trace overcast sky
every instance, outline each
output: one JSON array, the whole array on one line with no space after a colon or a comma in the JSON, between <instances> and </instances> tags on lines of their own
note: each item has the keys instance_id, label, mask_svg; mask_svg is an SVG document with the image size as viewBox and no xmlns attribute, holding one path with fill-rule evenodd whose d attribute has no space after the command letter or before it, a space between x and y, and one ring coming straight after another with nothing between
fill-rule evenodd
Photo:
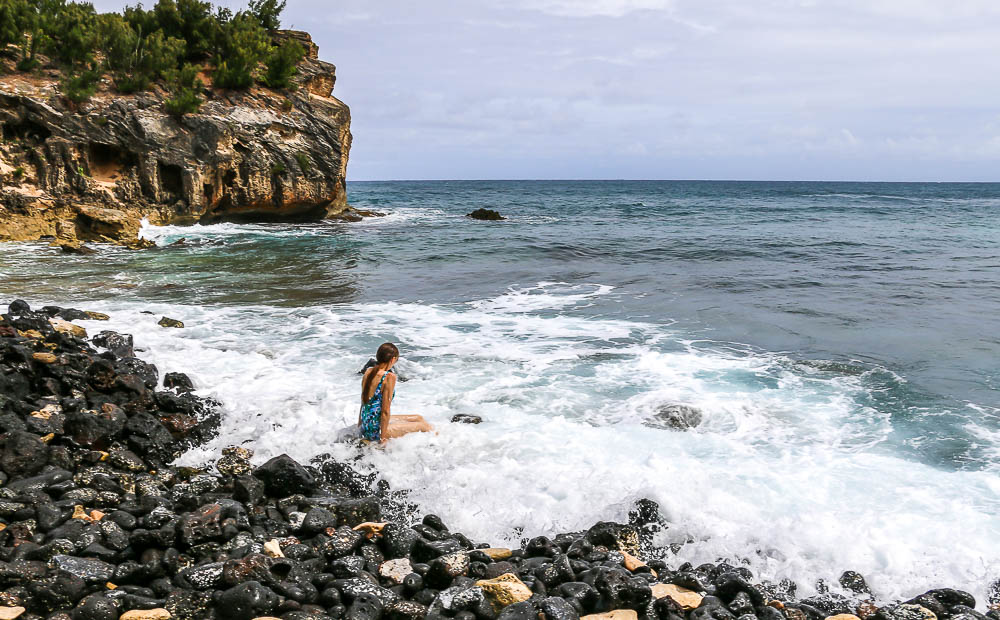
<instances>
[{"instance_id":1,"label":"overcast sky","mask_svg":"<svg viewBox=\"0 0 1000 620\"><path fill-rule=\"evenodd\" d=\"M922 180L1000 180L1000 0L428 0L289 0L283 25L312 32L323 59L337 64L336 96L352 107L354 141L348 179L485 179L544 178ZM96 3L100 9L119 9L123 3L103 0Z\"/></svg>"}]
</instances>

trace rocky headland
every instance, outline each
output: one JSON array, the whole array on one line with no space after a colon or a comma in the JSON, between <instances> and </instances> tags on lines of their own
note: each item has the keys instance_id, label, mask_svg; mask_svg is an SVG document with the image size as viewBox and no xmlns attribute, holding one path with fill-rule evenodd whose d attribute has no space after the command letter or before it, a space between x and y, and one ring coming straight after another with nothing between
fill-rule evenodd
<instances>
[{"instance_id":1,"label":"rocky headland","mask_svg":"<svg viewBox=\"0 0 1000 620\"><path fill-rule=\"evenodd\" d=\"M0 51L0 240L52 239L70 249L88 240L141 246L137 236L143 218L154 224L185 224L224 221L291 221L353 216L346 203L345 176L351 142L349 107L333 96L335 66L318 58L318 49L306 32L273 31L274 44L291 39L306 51L288 88L272 89L258 83L243 91L213 88L211 72L200 73L204 102L196 113L173 116L163 106L170 94L161 83L131 95L115 91L110 76L102 78L93 97L82 103L74 103L60 94L61 71L55 64L29 73L16 71L17 47L12 45Z\"/></svg>"},{"instance_id":2,"label":"rocky headland","mask_svg":"<svg viewBox=\"0 0 1000 620\"><path fill-rule=\"evenodd\" d=\"M931 590L906 601L877 601L862 576L849 570L840 576L837 592L817 583L819 594L799 599L794 581L760 581L745 565L723 561L695 566L671 561L673 550L654 545L654 534L669 526L652 500L638 500L627 523L600 522L587 530L524 540L518 548L495 548L454 532L435 515L420 516L402 493L344 463L322 456L305 465L283 455L255 465L251 446L233 446L202 467L179 467L170 463L187 448L205 442L219 432L219 404L197 396L188 377L174 369L161 377L159 369L136 358L132 336L105 330L91 337L74 321L107 319L100 313L50 306L35 311L24 301L14 301L0 322L0 618L71 620L215 619L238 620L279 617L284 620L453 618L471 620L611 618L625 620L1000 620L1000 594L995 583L984 613L969 593L947 588Z\"/></svg>"}]
</instances>

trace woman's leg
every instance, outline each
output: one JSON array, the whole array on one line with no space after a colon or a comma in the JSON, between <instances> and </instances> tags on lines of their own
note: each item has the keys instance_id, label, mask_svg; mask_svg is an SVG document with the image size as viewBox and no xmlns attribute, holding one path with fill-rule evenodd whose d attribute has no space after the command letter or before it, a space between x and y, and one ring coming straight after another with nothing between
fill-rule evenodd
<instances>
[{"instance_id":1,"label":"woman's leg","mask_svg":"<svg viewBox=\"0 0 1000 620\"><path fill-rule=\"evenodd\" d=\"M394 415L390 417L390 422L386 434L387 438L397 438L412 432L429 432L433 430L430 424L425 421L421 416L415 415L398 416Z\"/></svg>"},{"instance_id":2,"label":"woman's leg","mask_svg":"<svg viewBox=\"0 0 1000 620\"><path fill-rule=\"evenodd\" d=\"M420 415L408 414L404 414L402 415L390 415L390 423L395 421L406 422L421 422L425 420Z\"/></svg>"}]
</instances>

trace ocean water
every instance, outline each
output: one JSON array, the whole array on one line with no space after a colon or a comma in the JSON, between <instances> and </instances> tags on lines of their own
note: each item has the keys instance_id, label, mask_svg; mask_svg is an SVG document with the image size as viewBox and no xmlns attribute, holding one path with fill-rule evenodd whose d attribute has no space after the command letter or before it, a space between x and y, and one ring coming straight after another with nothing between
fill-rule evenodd
<instances>
[{"instance_id":1,"label":"ocean water","mask_svg":"<svg viewBox=\"0 0 1000 620\"><path fill-rule=\"evenodd\" d=\"M636 498L653 498L670 524L657 541L678 548L668 563L741 560L761 579L793 578L807 595L818 579L834 581L843 570L859 570L885 601L944 585L972 591L982 603L1000 566L1000 185L944 184L644 182L507 182L351 183L350 203L387 214L355 224L220 225L144 229L159 248L141 252L109 248L92 257L64 256L42 244L0 244L0 299L71 305L111 313L111 323L83 322L92 333L109 328L134 334L141 355L164 371L187 371L202 394L217 397L225 408L224 433L214 444L185 455L185 462L201 463L229 443L252 443L258 462L283 452L304 460L322 453L354 459L357 449L335 441L338 431L356 419L360 395L357 371L384 340L395 341L403 351L395 412L424 414L440 433L410 436L363 454L358 461L454 528L485 542L516 545L524 537L581 529L603 519L624 519ZM666 403L695 406L705 415L701 426L683 433L649 426ZM463 216L477 207L498 209L508 221L477 222ZM480 426L449 424L457 412L482 415ZM185 321L183 330L155 326L161 314Z\"/></svg>"}]
</instances>

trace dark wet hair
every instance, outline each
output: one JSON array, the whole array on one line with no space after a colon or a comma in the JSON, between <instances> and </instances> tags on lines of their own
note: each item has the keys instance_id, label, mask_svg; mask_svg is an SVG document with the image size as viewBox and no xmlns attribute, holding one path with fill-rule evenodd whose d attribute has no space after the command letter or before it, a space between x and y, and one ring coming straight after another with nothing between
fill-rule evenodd
<instances>
[{"instance_id":1,"label":"dark wet hair","mask_svg":"<svg viewBox=\"0 0 1000 620\"><path fill-rule=\"evenodd\" d=\"M399 356L399 350L393 343L387 342L379 346L375 358L378 363L387 363L394 358Z\"/></svg>"},{"instance_id":2,"label":"dark wet hair","mask_svg":"<svg viewBox=\"0 0 1000 620\"><path fill-rule=\"evenodd\" d=\"M394 358L399 356L398 348L392 343L386 342L379 346L376 354L375 361L381 364L386 364ZM377 373L372 365L372 371L367 373L362 380L362 400L364 400L365 396L373 383Z\"/></svg>"}]
</instances>

